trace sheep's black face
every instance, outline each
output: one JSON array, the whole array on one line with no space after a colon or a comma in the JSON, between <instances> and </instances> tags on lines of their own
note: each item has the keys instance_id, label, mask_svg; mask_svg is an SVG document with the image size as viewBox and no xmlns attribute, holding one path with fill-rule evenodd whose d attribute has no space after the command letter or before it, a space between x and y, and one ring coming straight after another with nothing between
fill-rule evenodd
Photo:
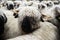
<instances>
[{"instance_id":1,"label":"sheep's black face","mask_svg":"<svg viewBox=\"0 0 60 40\"><path fill-rule=\"evenodd\" d=\"M7 3L7 9L9 10L14 9L14 5L12 4L8 5Z\"/></svg>"},{"instance_id":2,"label":"sheep's black face","mask_svg":"<svg viewBox=\"0 0 60 40\"><path fill-rule=\"evenodd\" d=\"M21 27L24 32L26 33L30 33L34 31L35 29L32 28L32 25L35 25L36 22L33 17L29 17L27 16L23 19Z\"/></svg>"},{"instance_id":3,"label":"sheep's black face","mask_svg":"<svg viewBox=\"0 0 60 40\"><path fill-rule=\"evenodd\" d=\"M3 16L0 15L0 35L3 34L4 30L4 20Z\"/></svg>"}]
</instances>

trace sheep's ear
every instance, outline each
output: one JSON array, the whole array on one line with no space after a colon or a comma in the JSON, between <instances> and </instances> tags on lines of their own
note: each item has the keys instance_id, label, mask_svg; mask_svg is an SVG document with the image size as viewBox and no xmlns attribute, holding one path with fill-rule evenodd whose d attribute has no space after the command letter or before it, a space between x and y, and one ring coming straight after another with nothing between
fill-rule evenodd
<instances>
[{"instance_id":1,"label":"sheep's ear","mask_svg":"<svg viewBox=\"0 0 60 40\"><path fill-rule=\"evenodd\" d=\"M16 18L18 18L18 14L19 10L15 10L14 8L13 12L15 13L12 15Z\"/></svg>"},{"instance_id":2,"label":"sheep's ear","mask_svg":"<svg viewBox=\"0 0 60 40\"><path fill-rule=\"evenodd\" d=\"M40 19L40 21L44 22L44 18L43 20L44 16L43 13Z\"/></svg>"},{"instance_id":3,"label":"sheep's ear","mask_svg":"<svg viewBox=\"0 0 60 40\"><path fill-rule=\"evenodd\" d=\"M13 9L12 11L17 14L18 14L19 10Z\"/></svg>"}]
</instances>

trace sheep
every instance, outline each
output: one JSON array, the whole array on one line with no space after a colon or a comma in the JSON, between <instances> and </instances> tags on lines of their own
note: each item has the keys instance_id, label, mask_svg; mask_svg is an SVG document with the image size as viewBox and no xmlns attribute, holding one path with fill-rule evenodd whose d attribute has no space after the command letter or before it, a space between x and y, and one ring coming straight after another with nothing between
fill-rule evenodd
<instances>
[{"instance_id":1,"label":"sheep","mask_svg":"<svg viewBox=\"0 0 60 40\"><path fill-rule=\"evenodd\" d=\"M49 9L48 10L47 9L45 10L44 9L41 12L43 16L43 17L42 17L44 21L51 21L51 23L52 23L58 27L59 27L59 20L58 20L58 16L60 15L59 9L58 8L59 8L59 6L56 6ZM47 11L46 10L47 10Z\"/></svg>"},{"instance_id":2,"label":"sheep","mask_svg":"<svg viewBox=\"0 0 60 40\"><path fill-rule=\"evenodd\" d=\"M54 5L59 5L59 1L53 1Z\"/></svg>"},{"instance_id":3,"label":"sheep","mask_svg":"<svg viewBox=\"0 0 60 40\"><path fill-rule=\"evenodd\" d=\"M57 32L57 27L52 24L48 22L40 22L39 24L40 28L39 28L32 33L20 36L14 38L8 39L6 40L57 40L57 35L58 37Z\"/></svg>"},{"instance_id":4,"label":"sheep","mask_svg":"<svg viewBox=\"0 0 60 40\"><path fill-rule=\"evenodd\" d=\"M50 20L52 18L56 17L55 16L54 14L56 13L55 10L56 7L59 7L57 6L53 6L50 8L48 8L46 4L39 4L38 7L38 9L43 16L41 17L45 20L43 21Z\"/></svg>"},{"instance_id":5,"label":"sheep","mask_svg":"<svg viewBox=\"0 0 60 40\"><path fill-rule=\"evenodd\" d=\"M53 2L52 1L48 1L44 4L46 4L48 8L50 8L54 6Z\"/></svg>"},{"instance_id":6,"label":"sheep","mask_svg":"<svg viewBox=\"0 0 60 40\"><path fill-rule=\"evenodd\" d=\"M8 10L14 9L14 3L11 1L7 1L6 4Z\"/></svg>"},{"instance_id":7,"label":"sheep","mask_svg":"<svg viewBox=\"0 0 60 40\"><path fill-rule=\"evenodd\" d=\"M21 29L22 28L21 30L23 30L24 32L22 32L22 34L26 34L31 32L34 31L37 28L32 26L32 25L37 26L39 24L35 25L36 24L36 21L39 21L40 20L41 14L39 12L37 8L34 7L28 6L26 7L22 7L21 10L18 13L15 13L15 14L18 14L18 21L20 22L18 23ZM23 33L26 32L26 33ZM26 28L24 29L24 28ZM37 19L37 20L36 20ZM31 21L30 20L31 20ZM28 27L29 26L29 27ZM32 27L31 26L32 26Z\"/></svg>"},{"instance_id":8,"label":"sheep","mask_svg":"<svg viewBox=\"0 0 60 40\"><path fill-rule=\"evenodd\" d=\"M20 27L20 24L18 23L20 20L18 20L18 18L14 18L14 16L13 16L13 12L12 12L8 10L6 11L6 10L4 10L4 14L6 14L6 17L7 17L7 22L4 27L5 27L4 34L3 34L4 39L10 39L10 38L13 38L22 35L23 34ZM39 14L39 12L37 10L35 10L35 8L33 7L30 8L30 7L26 7L26 11L30 9L30 11L27 12L30 12L31 11L32 12L33 11L33 13L35 13L36 14L36 18L38 15L41 15L41 14ZM34 18L32 17L32 21L31 22L32 22L32 24L34 25L34 22L35 22ZM39 18L37 18L37 21L38 19L40 20L39 18L41 17L39 16ZM28 18L30 19L30 17L27 17L27 20L28 20ZM31 33L32 31L31 29L29 29ZM34 8L34 9L31 9L31 8ZM23 11L23 8L21 12ZM35 13L35 11L37 12ZM31 14L33 16L32 13ZM21 21L23 21L22 19ZM32 21L34 21L33 23ZM24 24L24 22L22 24ZM36 29L34 28L34 30ZM25 7L24 8L25 9ZM25 12L25 10L24 11ZM35 11L34 11L35 10ZM30 14L29 14L30 15ZM21 15L22 16L22 15ZM34 15L35 16L35 15ZM25 19L24 19L25 20ZM23 26L23 25L22 25ZM37 25L36 25L37 26ZM33 27L32 27L33 28ZM37 29L37 28L36 28ZM27 31L28 32L28 31ZM24 33L25 34L25 33Z\"/></svg>"},{"instance_id":9,"label":"sheep","mask_svg":"<svg viewBox=\"0 0 60 40\"><path fill-rule=\"evenodd\" d=\"M46 11L44 10L46 12L41 11L43 15L42 18L44 21L47 21L51 23L57 27L59 32L58 33L60 36L60 21L59 16L60 18L60 11L59 13L60 9L59 6L54 6L56 7L53 7ZM58 40L60 37L59 35ZM46 14L43 14L44 13Z\"/></svg>"},{"instance_id":10,"label":"sheep","mask_svg":"<svg viewBox=\"0 0 60 40\"><path fill-rule=\"evenodd\" d=\"M51 14L49 14L47 5L43 3L39 3L41 4L38 4L38 8L39 12L43 15L45 15L49 16Z\"/></svg>"},{"instance_id":11,"label":"sheep","mask_svg":"<svg viewBox=\"0 0 60 40\"><path fill-rule=\"evenodd\" d=\"M3 10L3 11L7 18L7 21L5 25L4 26L4 30L5 28L3 36L5 40L6 39L13 38L17 36L21 35L20 30L18 24L18 18L14 18L13 13L12 11L7 10Z\"/></svg>"},{"instance_id":12,"label":"sheep","mask_svg":"<svg viewBox=\"0 0 60 40\"><path fill-rule=\"evenodd\" d=\"M4 27L7 21L7 17L6 16L2 10L0 10L0 40L4 40L3 34L4 34L5 27Z\"/></svg>"}]
</instances>

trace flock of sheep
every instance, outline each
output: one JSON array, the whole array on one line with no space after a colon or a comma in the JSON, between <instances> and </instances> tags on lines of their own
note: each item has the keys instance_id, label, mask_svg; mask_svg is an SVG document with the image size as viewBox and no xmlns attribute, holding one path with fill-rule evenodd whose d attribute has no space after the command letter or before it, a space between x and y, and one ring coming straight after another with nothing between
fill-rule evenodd
<instances>
[{"instance_id":1,"label":"flock of sheep","mask_svg":"<svg viewBox=\"0 0 60 40\"><path fill-rule=\"evenodd\" d=\"M42 2L38 1L4 1L0 3L0 40L59 40L60 38L60 1L40 1Z\"/></svg>"}]
</instances>

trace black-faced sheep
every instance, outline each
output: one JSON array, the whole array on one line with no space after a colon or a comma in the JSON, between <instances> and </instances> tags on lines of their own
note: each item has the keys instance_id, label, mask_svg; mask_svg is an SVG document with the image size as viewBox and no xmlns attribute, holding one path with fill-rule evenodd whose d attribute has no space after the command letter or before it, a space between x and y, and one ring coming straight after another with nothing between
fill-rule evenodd
<instances>
[{"instance_id":1,"label":"black-faced sheep","mask_svg":"<svg viewBox=\"0 0 60 40\"><path fill-rule=\"evenodd\" d=\"M22 31L26 33L27 34L28 33L30 33L39 27L36 28L36 27L38 24L37 25L38 21L40 21L41 14L39 12L37 8L28 6L26 7L22 7L20 11L19 10L18 15L19 13L18 18L20 28L22 28Z\"/></svg>"}]
</instances>

